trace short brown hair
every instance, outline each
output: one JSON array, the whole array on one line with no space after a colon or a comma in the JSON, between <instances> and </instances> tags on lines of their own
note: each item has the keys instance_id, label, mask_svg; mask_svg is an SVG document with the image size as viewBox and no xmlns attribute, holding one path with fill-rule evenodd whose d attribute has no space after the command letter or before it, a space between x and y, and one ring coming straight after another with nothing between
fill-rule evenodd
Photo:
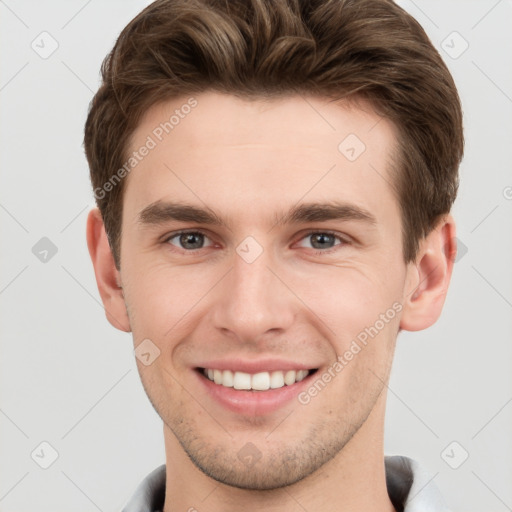
<instances>
[{"instance_id":1,"label":"short brown hair","mask_svg":"<svg viewBox=\"0 0 512 512\"><path fill-rule=\"evenodd\" d=\"M100 190L124 164L131 136L143 114L154 104L186 95L210 90L231 94L248 99L280 97L296 94L311 94L333 99L366 99L378 114L392 121L397 130L398 140L392 155L395 169L392 186L401 207L404 262L415 261L420 241L434 228L441 217L450 211L458 189L458 170L464 147L461 104L452 76L419 23L391 0L158 0L148 6L125 27L102 65L102 84L91 102L85 129L84 144L94 190ZM107 193L95 194L116 264L119 270L123 188L122 182Z\"/></svg>"}]
</instances>

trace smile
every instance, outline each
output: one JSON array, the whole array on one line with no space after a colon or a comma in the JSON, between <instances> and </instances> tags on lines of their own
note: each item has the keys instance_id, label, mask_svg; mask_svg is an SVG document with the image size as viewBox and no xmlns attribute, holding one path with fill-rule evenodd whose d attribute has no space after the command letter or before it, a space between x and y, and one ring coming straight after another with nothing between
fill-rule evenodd
<instances>
[{"instance_id":1,"label":"smile","mask_svg":"<svg viewBox=\"0 0 512 512\"><path fill-rule=\"evenodd\" d=\"M239 390L266 391L270 389L278 389L286 386L290 386L301 381L316 370L299 370L265 371L252 374L239 371L211 369L202 368L200 370L206 378L218 385Z\"/></svg>"}]
</instances>

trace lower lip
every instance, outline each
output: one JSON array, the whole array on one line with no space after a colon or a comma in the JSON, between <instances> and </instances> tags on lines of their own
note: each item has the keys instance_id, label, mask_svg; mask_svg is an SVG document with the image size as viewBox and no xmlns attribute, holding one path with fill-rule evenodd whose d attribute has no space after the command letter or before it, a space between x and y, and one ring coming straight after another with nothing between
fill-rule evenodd
<instances>
[{"instance_id":1,"label":"lower lip","mask_svg":"<svg viewBox=\"0 0 512 512\"><path fill-rule=\"evenodd\" d=\"M290 385L286 385L281 388L262 391L238 390L231 387L227 387L216 384L203 375L202 370L194 370L195 374L210 396L220 404L227 409L238 414L249 416L258 416L272 413L297 397L300 392L309 385L312 378L317 372L311 373L301 381Z\"/></svg>"}]
</instances>

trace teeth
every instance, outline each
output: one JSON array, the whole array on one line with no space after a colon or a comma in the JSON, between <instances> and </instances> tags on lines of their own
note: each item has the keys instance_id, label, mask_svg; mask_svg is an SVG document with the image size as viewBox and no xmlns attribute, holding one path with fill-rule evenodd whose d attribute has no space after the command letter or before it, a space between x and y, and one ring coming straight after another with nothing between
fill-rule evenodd
<instances>
[{"instance_id":1,"label":"teeth","mask_svg":"<svg viewBox=\"0 0 512 512\"><path fill-rule=\"evenodd\" d=\"M297 373L296 380L297 382L301 381L307 376L309 372L306 370L299 370Z\"/></svg>"},{"instance_id":2,"label":"teeth","mask_svg":"<svg viewBox=\"0 0 512 512\"><path fill-rule=\"evenodd\" d=\"M235 389L242 390L250 390L251 388L251 375L246 373L240 372L235 372L233 382L233 386Z\"/></svg>"},{"instance_id":3,"label":"teeth","mask_svg":"<svg viewBox=\"0 0 512 512\"><path fill-rule=\"evenodd\" d=\"M291 385L294 383L295 383L296 376L296 372L293 370L289 370L291 371L287 371L284 376L284 383L287 385Z\"/></svg>"},{"instance_id":4,"label":"teeth","mask_svg":"<svg viewBox=\"0 0 512 512\"><path fill-rule=\"evenodd\" d=\"M233 372L229 370L226 370L222 372L223 379L221 384L227 387L234 387L234 376Z\"/></svg>"},{"instance_id":5,"label":"teeth","mask_svg":"<svg viewBox=\"0 0 512 512\"><path fill-rule=\"evenodd\" d=\"M284 379L283 372L281 371L274 371L270 376L270 388L274 389L283 387L284 385Z\"/></svg>"},{"instance_id":6,"label":"teeth","mask_svg":"<svg viewBox=\"0 0 512 512\"><path fill-rule=\"evenodd\" d=\"M259 390L268 390L270 387L270 376L268 372L262 372L252 375L251 380L251 385L252 389Z\"/></svg>"},{"instance_id":7,"label":"teeth","mask_svg":"<svg viewBox=\"0 0 512 512\"><path fill-rule=\"evenodd\" d=\"M265 391L269 389L276 389L302 381L309 373L309 370L297 370L265 372L260 372L255 374L251 374L243 372L234 372L230 370L204 369L203 374L210 380L216 384L221 385L239 390L250 390Z\"/></svg>"}]
</instances>

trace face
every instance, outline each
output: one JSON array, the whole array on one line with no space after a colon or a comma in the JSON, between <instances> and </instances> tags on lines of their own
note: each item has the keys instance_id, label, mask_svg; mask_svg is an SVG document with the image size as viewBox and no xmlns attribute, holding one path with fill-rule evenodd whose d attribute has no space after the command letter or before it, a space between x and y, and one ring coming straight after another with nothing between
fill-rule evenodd
<instances>
[{"instance_id":1,"label":"face","mask_svg":"<svg viewBox=\"0 0 512 512\"><path fill-rule=\"evenodd\" d=\"M126 178L123 210L120 278L135 346L148 339L161 353L147 366L137 361L144 388L165 425L166 435L178 442L196 466L212 478L233 486L254 489L270 489L302 480L340 453L371 415L384 393L400 321L401 303L407 293L408 266L403 263L399 205L391 189L392 171L387 165L395 140L394 126L363 106L356 108L318 98L291 97L270 101L244 101L231 96L210 92L197 95L194 108L183 108L188 97L156 106L147 112L131 139L130 152L148 143L151 148ZM178 109L182 115L168 134L160 126Z\"/></svg>"}]
</instances>

